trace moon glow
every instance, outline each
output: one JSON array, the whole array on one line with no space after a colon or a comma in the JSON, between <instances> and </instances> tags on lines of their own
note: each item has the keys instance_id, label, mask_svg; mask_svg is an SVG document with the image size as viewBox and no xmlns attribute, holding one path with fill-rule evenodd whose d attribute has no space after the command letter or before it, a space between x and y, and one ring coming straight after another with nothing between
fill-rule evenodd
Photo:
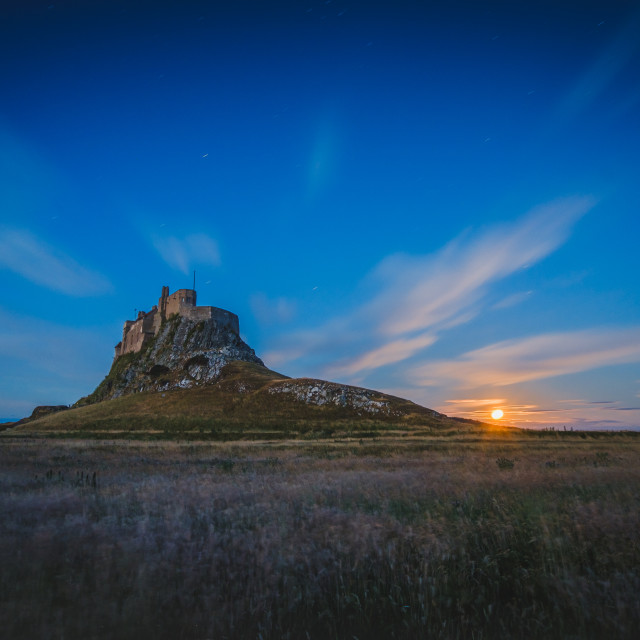
<instances>
[{"instance_id":1,"label":"moon glow","mask_svg":"<svg viewBox=\"0 0 640 640\"><path fill-rule=\"evenodd\" d=\"M491 416L492 418L497 420L502 418L504 414L502 410L498 409L492 411Z\"/></svg>"}]
</instances>

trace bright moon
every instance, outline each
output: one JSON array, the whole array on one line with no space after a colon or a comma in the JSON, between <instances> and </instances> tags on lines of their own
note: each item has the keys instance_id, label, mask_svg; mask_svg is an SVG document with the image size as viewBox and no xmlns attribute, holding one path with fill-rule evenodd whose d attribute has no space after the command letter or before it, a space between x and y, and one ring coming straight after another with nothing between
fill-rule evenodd
<instances>
[{"instance_id":1,"label":"bright moon","mask_svg":"<svg viewBox=\"0 0 640 640\"><path fill-rule=\"evenodd\" d=\"M493 411L491 415L493 419L497 419L495 420L502 418L504 414L502 410L498 409L497 409Z\"/></svg>"}]
</instances>

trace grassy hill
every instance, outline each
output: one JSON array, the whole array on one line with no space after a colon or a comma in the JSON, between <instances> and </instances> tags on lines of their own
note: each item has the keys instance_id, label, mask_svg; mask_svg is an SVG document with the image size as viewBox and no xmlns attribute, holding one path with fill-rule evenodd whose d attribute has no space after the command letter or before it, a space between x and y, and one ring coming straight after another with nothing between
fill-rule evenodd
<instances>
[{"instance_id":1,"label":"grassy hill","mask_svg":"<svg viewBox=\"0 0 640 640\"><path fill-rule=\"evenodd\" d=\"M176 389L163 392L144 392L33 417L10 429L10 434L88 437L179 438L224 440L239 439L268 439L338 437L366 438L385 434L419 435L478 430L482 424L453 419L404 399L374 391L312 379L291 379L254 363L238 361L226 365L216 383L188 389Z\"/></svg>"}]
</instances>

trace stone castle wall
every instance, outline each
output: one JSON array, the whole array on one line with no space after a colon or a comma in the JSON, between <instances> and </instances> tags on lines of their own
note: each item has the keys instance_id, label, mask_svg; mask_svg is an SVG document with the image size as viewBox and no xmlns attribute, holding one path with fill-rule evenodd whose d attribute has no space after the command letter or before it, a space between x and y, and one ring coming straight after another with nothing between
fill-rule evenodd
<instances>
[{"instance_id":1,"label":"stone castle wall","mask_svg":"<svg viewBox=\"0 0 640 640\"><path fill-rule=\"evenodd\" d=\"M124 323L122 340L115 348L115 353L116 357L125 353L139 352L142 348L157 333L156 324L159 328L159 315L155 305L150 312L139 312L138 317L135 321L127 321Z\"/></svg>"},{"instance_id":2,"label":"stone castle wall","mask_svg":"<svg viewBox=\"0 0 640 640\"><path fill-rule=\"evenodd\" d=\"M219 328L229 330L238 335L239 335L239 320L237 315L226 310L210 306L193 307L185 313L183 315L195 321L214 320Z\"/></svg>"},{"instance_id":3,"label":"stone castle wall","mask_svg":"<svg viewBox=\"0 0 640 640\"><path fill-rule=\"evenodd\" d=\"M115 357L128 353L137 353L158 333L162 320L176 314L197 321L214 320L220 330L229 330L239 336L239 323L238 316L226 310L208 306L196 307L197 294L195 290L189 289L181 289L169 295L169 288L164 285L158 305L153 307L149 312L139 312L136 321L125 321L122 340L115 348Z\"/></svg>"}]
</instances>

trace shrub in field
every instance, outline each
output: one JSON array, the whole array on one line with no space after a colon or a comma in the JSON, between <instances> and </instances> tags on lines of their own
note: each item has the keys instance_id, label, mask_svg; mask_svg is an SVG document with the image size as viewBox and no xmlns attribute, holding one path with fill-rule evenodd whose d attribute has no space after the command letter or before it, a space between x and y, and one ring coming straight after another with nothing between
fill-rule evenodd
<instances>
[{"instance_id":1,"label":"shrub in field","mask_svg":"<svg viewBox=\"0 0 640 640\"><path fill-rule=\"evenodd\" d=\"M498 468L503 470L506 469L511 469L515 466L515 461L507 458L505 457L499 457L496 461Z\"/></svg>"}]
</instances>

